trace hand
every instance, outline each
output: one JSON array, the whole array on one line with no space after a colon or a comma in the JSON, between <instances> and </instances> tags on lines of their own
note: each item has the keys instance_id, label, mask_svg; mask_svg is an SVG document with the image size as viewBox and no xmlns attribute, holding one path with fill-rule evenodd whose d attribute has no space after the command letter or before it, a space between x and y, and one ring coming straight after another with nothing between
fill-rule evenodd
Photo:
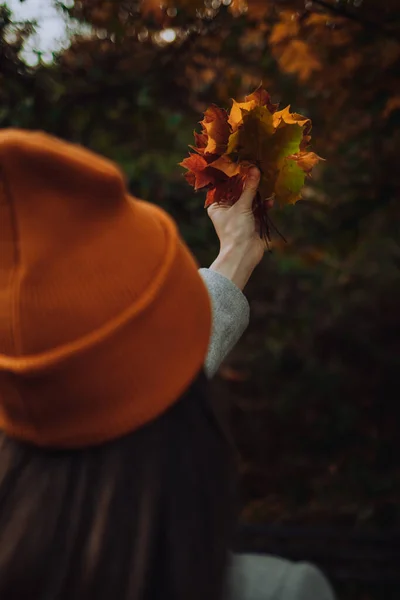
<instances>
[{"instance_id":1,"label":"hand","mask_svg":"<svg viewBox=\"0 0 400 600\"><path fill-rule=\"evenodd\" d=\"M232 206L220 204L213 204L208 209L209 216L213 223L220 242L220 251L219 255L210 268L231 279L239 288L243 289L257 264L262 260L266 247L265 242L260 237L256 221L253 214L253 201L256 194L261 174L257 168L251 168L245 182L244 190L236 203ZM271 207L273 202L269 201Z\"/></svg>"}]
</instances>

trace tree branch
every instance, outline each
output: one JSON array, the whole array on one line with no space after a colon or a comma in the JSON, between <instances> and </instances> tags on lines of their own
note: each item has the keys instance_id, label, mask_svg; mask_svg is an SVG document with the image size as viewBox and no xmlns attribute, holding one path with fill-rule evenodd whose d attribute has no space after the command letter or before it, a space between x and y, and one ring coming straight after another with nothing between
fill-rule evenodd
<instances>
[{"instance_id":1,"label":"tree branch","mask_svg":"<svg viewBox=\"0 0 400 600\"><path fill-rule=\"evenodd\" d=\"M387 37L395 38L397 40L399 39L397 33L393 32L378 24L368 19L362 18L354 14L342 9L338 6L334 6L325 0L311 0L311 3L320 6L325 9L337 15L353 21L376 33L376 32Z\"/></svg>"}]
</instances>

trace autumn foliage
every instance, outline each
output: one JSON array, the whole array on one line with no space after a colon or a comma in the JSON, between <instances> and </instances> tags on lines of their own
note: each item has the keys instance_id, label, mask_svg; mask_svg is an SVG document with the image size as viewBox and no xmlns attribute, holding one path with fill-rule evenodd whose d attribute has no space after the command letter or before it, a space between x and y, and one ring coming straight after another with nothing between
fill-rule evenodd
<instances>
[{"instance_id":1,"label":"autumn foliage","mask_svg":"<svg viewBox=\"0 0 400 600\"><path fill-rule=\"evenodd\" d=\"M265 224L268 232L268 221L265 213L268 205L266 201L274 198L280 206L296 203L301 197L301 192L306 176L310 176L312 169L320 160L319 156L307 150L311 137L311 120L301 115L290 112L289 107L278 111L278 105L272 103L270 96L264 88L260 87L241 102L233 101L230 112L213 105L206 110L201 125L201 133L195 132L195 144L192 153L180 163L187 171L185 177L195 190L207 189L206 208L214 202L232 204L237 201L242 191L244 182L250 168L256 166L261 172L260 184L254 204L255 216Z\"/></svg>"},{"instance_id":2,"label":"autumn foliage","mask_svg":"<svg viewBox=\"0 0 400 600\"><path fill-rule=\"evenodd\" d=\"M92 27L92 34L76 36L51 65L26 66L19 51L29 29L12 29L4 7L0 11L0 125L45 129L107 155L122 166L133 194L164 206L177 219L182 233L204 266L211 263L219 247L198 196L207 196L207 201L234 201L240 193L248 164L257 164L263 172L260 202L275 194L273 221L287 238L287 243L275 241L274 252L258 266L246 289L253 310L250 326L214 381L220 399L228 401L240 454L246 518L271 522L285 520L393 528L400 523L399 421L398 374L400 369L399 274L400 171L398 167L400 142L400 33L397 0L376 3L371 0L226 0L79 0L65 3L65 14ZM176 164L186 155L193 127L200 113L205 115L188 157L183 161L193 193ZM307 146L311 120L313 125L313 151L327 160L308 177L307 172L317 159ZM262 81L271 96L268 102L264 93L244 97ZM288 186L282 174L290 167L299 176ZM302 199L293 210L285 205L296 200L303 181ZM290 104L302 117L274 106L278 102L283 108ZM259 151L255 139L265 141Z\"/></svg>"}]
</instances>

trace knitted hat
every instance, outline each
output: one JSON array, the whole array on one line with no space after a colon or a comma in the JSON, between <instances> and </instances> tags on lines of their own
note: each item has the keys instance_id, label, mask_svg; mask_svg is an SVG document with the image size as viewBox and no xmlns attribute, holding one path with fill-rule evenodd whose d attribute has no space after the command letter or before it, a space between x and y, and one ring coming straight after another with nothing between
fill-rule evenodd
<instances>
[{"instance_id":1,"label":"knitted hat","mask_svg":"<svg viewBox=\"0 0 400 600\"><path fill-rule=\"evenodd\" d=\"M73 447L99 443L125 434L155 418L176 401L201 369L207 350L211 326L211 309L208 293L197 270L197 265L181 239L171 218L159 208L129 196L120 171L114 164L78 146L69 144L42 133L9 129L0 132L0 428L10 436L42 446Z\"/></svg>"}]
</instances>

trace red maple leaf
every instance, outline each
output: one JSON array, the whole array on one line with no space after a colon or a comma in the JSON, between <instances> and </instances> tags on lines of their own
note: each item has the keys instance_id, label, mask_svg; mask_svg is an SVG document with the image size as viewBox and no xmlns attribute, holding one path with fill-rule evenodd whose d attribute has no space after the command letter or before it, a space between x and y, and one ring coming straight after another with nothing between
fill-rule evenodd
<instances>
[{"instance_id":1,"label":"red maple leaf","mask_svg":"<svg viewBox=\"0 0 400 600\"><path fill-rule=\"evenodd\" d=\"M211 105L204 113L204 118L201 122L202 128L202 136L207 134L207 143L204 149L204 153L209 154L223 154L226 150L228 142L229 136L231 132L228 122L228 115L225 110L215 105ZM202 138L200 143L204 143L203 138Z\"/></svg>"},{"instance_id":2,"label":"red maple leaf","mask_svg":"<svg viewBox=\"0 0 400 600\"><path fill-rule=\"evenodd\" d=\"M208 162L200 155L196 153L190 153L189 157L185 158L179 165L189 170L185 175L188 182L193 186L196 191L214 182L215 178L212 171L208 169Z\"/></svg>"},{"instance_id":3,"label":"red maple leaf","mask_svg":"<svg viewBox=\"0 0 400 600\"><path fill-rule=\"evenodd\" d=\"M233 177L225 177L225 179L221 178L216 182L216 186L214 186L208 191L205 203L205 207L207 207L214 203L222 203L232 205L238 200L243 190L244 181L245 177L241 175L237 175Z\"/></svg>"},{"instance_id":4,"label":"red maple leaf","mask_svg":"<svg viewBox=\"0 0 400 600\"><path fill-rule=\"evenodd\" d=\"M194 152L180 164L187 169L186 178L195 190L208 189L205 205L207 207L214 203L234 204L240 197L247 172L252 165L257 166L261 172L261 179L259 189L253 204L253 211L262 236L269 238L269 223L268 212L275 200L281 206L296 203L301 197L301 192L306 177L310 176L313 167L322 159L314 153L306 150L311 138L311 120L299 114L290 112L290 106L278 111L278 105L273 104L267 91L260 86L242 102L233 101L229 113L213 104L207 109L201 122L202 128L201 133L194 132L195 141Z\"/></svg>"}]
</instances>

